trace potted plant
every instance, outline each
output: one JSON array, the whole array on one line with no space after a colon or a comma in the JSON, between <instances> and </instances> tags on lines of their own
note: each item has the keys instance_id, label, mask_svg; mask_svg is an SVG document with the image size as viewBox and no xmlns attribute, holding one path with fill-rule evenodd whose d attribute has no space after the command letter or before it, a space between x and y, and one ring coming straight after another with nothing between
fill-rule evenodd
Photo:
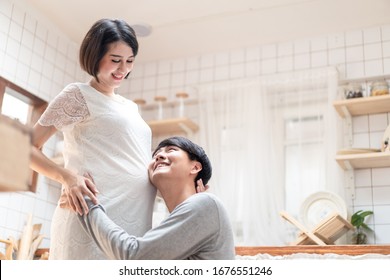
<instances>
[{"instance_id":1,"label":"potted plant","mask_svg":"<svg viewBox=\"0 0 390 280\"><path fill-rule=\"evenodd\" d=\"M367 236L365 230L369 231L373 231L365 222L365 218L373 214L373 211L366 210L368 211L359 210L352 215L351 220L351 224L355 227L355 231L353 239L355 245L356 244L366 244L367 240Z\"/></svg>"}]
</instances>

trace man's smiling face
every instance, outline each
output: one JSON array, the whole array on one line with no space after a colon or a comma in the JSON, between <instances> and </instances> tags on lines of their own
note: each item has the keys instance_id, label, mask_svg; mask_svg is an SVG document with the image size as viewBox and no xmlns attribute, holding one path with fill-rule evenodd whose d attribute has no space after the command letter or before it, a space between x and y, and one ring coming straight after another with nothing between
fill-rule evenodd
<instances>
[{"instance_id":1,"label":"man's smiling face","mask_svg":"<svg viewBox=\"0 0 390 280\"><path fill-rule=\"evenodd\" d=\"M176 146L171 145L169 146L162 147L155 152L153 157L149 165L148 169L150 181L157 187L160 179L167 178L171 178L180 179L180 177L187 177L189 174L195 162L189 159L187 152L183 150Z\"/></svg>"}]
</instances>

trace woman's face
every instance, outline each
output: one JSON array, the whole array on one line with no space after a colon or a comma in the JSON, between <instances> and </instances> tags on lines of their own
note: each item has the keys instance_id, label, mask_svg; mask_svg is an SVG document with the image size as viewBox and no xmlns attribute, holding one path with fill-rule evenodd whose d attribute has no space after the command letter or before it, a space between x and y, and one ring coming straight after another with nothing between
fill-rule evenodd
<instances>
[{"instance_id":1,"label":"woman's face","mask_svg":"<svg viewBox=\"0 0 390 280\"><path fill-rule=\"evenodd\" d=\"M97 76L99 80L99 83L103 90L108 92L112 92L112 90L119 87L122 81L133 68L134 59L135 59L132 49L127 44L122 41L118 41L113 43L109 45L108 50L101 60L99 66L99 70Z\"/></svg>"}]
</instances>

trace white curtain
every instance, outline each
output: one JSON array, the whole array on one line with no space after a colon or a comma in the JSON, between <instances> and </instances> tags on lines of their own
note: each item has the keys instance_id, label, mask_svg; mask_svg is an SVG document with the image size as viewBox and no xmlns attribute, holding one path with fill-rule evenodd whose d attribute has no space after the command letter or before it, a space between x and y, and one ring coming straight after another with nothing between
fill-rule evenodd
<instances>
[{"instance_id":1,"label":"white curtain","mask_svg":"<svg viewBox=\"0 0 390 280\"><path fill-rule=\"evenodd\" d=\"M205 148L213 164L213 176L210 182L210 191L215 193L227 207L233 224L237 244L249 246L270 245L285 245L294 240L296 232L292 232L292 227L280 217L279 212L284 209L296 216L299 212L299 205L306 196L318 190L329 190L343 195L341 171L334 159L337 150L340 146L341 136L340 124L332 104L337 94L337 71L328 68L314 71L300 72L243 80L211 84L199 88L200 106L200 142Z\"/></svg>"}]
</instances>

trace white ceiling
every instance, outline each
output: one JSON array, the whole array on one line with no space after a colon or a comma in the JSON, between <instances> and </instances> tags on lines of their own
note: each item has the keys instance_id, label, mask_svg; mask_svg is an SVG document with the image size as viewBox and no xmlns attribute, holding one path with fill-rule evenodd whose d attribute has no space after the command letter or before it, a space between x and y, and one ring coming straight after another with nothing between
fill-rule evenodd
<instances>
[{"instance_id":1,"label":"white ceiling","mask_svg":"<svg viewBox=\"0 0 390 280\"><path fill-rule=\"evenodd\" d=\"M122 18L131 24L146 23L152 26L152 34L148 37L139 37L140 49L137 61L147 61L183 57L206 53L280 42L298 40L303 38L337 33L390 23L390 0L140 0L112 0L108 1L96 0L17 0L26 2L40 13L44 14L76 43L80 43L85 33L96 20L104 17L113 18Z\"/></svg>"}]
</instances>

